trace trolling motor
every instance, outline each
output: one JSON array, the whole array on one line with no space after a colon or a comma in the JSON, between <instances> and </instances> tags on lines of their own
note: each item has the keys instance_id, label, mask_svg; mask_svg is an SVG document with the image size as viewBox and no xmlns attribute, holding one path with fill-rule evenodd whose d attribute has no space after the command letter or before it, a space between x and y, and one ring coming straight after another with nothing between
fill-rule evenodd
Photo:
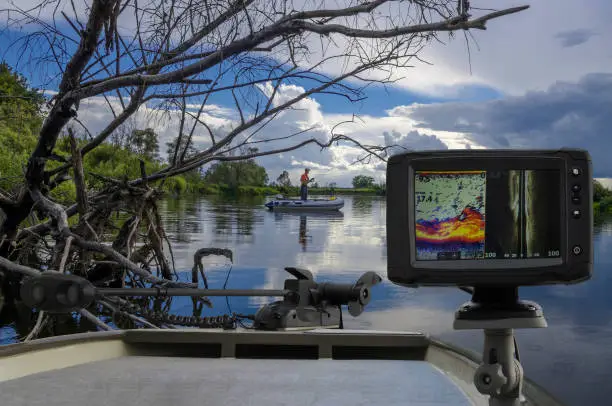
<instances>
[{"instance_id":1,"label":"trolling motor","mask_svg":"<svg viewBox=\"0 0 612 406\"><path fill-rule=\"evenodd\" d=\"M75 275L47 272L24 281L21 288L21 298L26 306L53 313L69 313L88 306L98 299L111 296L118 297L132 297L136 296L153 297L187 296L192 297L217 296L241 296L282 297L283 299L264 306L255 314L253 328L263 330L275 330L297 328L314 328L318 327L341 328L341 305L348 305L349 314L356 317L361 314L370 300L370 288L383 280L375 272L365 272L355 284L317 283L309 270L287 266L286 271L297 279L286 279L283 290L261 289L213 289L160 287L148 288L98 288L86 279Z\"/></svg>"}]
</instances>

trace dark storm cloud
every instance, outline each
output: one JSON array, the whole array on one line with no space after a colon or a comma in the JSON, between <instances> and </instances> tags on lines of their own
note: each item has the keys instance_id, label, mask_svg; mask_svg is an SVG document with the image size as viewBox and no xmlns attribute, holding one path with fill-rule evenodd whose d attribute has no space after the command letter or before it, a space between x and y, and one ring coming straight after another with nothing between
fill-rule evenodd
<instances>
[{"instance_id":1,"label":"dark storm cloud","mask_svg":"<svg viewBox=\"0 0 612 406\"><path fill-rule=\"evenodd\" d=\"M396 131L388 132L383 133L386 147L391 147L389 153L392 155L411 150L415 151L426 150L434 150L447 149L448 147L438 138L434 135L422 134L415 130L413 130L404 135Z\"/></svg>"},{"instance_id":2,"label":"dark storm cloud","mask_svg":"<svg viewBox=\"0 0 612 406\"><path fill-rule=\"evenodd\" d=\"M577 46L587 42L590 38L597 34L591 30L583 29L577 29L560 32L554 36L559 40L563 48L567 48Z\"/></svg>"},{"instance_id":3,"label":"dark storm cloud","mask_svg":"<svg viewBox=\"0 0 612 406\"><path fill-rule=\"evenodd\" d=\"M449 131L466 133L468 138L473 142L489 148L547 148L570 147L588 149L593 158L595 177L612 177L612 160L610 156L612 152L612 74L588 74L576 83L568 83L558 82L545 91L529 92L521 96L480 103L453 103L422 105L397 110L420 123L418 127L426 128L432 131Z\"/></svg>"}]
</instances>

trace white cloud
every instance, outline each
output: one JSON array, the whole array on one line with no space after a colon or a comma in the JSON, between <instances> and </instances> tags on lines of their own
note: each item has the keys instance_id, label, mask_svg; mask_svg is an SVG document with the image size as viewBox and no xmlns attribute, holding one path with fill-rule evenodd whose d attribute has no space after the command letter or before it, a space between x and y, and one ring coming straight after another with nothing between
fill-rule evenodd
<instances>
[{"instance_id":1,"label":"white cloud","mask_svg":"<svg viewBox=\"0 0 612 406\"><path fill-rule=\"evenodd\" d=\"M472 31L480 50L475 49L473 41L470 54L473 78L512 94L521 94L528 90L545 89L555 80L576 81L585 74L592 72L612 72L612 52L608 40L612 35L608 17L612 14L612 3L606 0L591 0L587 4L569 0L560 0L553 2L519 2L507 0L497 0L493 6L489 1L485 4L472 2L472 6L492 7L499 9L528 3L531 8L520 13L489 22L487 31ZM405 83L407 87L435 88L437 84L444 84L444 69L448 69L453 73L452 78L459 83L470 80L468 55L463 33L459 32L456 39L445 46L434 44L425 50L423 57L434 63L434 67L420 66L411 76L413 84ZM557 36L562 31L585 29L598 34L578 46L568 48L561 45Z\"/></svg>"},{"instance_id":2,"label":"white cloud","mask_svg":"<svg viewBox=\"0 0 612 406\"><path fill-rule=\"evenodd\" d=\"M418 123L406 115L402 107L389 110L385 116L363 116L348 122L353 116L338 114L326 114L321 105L313 98L305 98L288 110L282 112L258 132L255 128L244 133L243 138L255 133L250 139L261 151L284 148L313 137L322 142L328 141L333 127L339 122L346 122L335 128L335 132L347 135L366 145L388 145L397 144L407 148L424 149L465 148L467 139L459 133L442 130L431 136L426 130L423 134L416 130ZM379 180L384 178L384 163L376 159L366 164L355 163L365 152L351 144L344 143L322 150L316 143L295 150L258 158L259 163L266 167L270 180L275 180L283 170L287 170L295 184L304 167L310 167L317 182L322 185L334 182L340 186L349 186L353 177L359 174L367 174ZM177 137L180 121L179 110L163 111L151 106L143 106L128 124L134 128L153 128L160 137L161 155L165 158L165 143ZM95 134L102 130L113 118L109 106L103 98L95 97L81 102L78 118ZM239 116L233 109L217 105L209 105L199 118L208 124L218 138L239 124ZM279 88L273 104L278 105L304 92L304 88L283 85ZM194 135L195 146L201 149L211 145L207 130L202 126L197 126ZM116 112L122 111L118 98L108 97L109 102ZM188 119L184 131L189 132L194 120ZM187 105L188 110L195 113L199 106ZM270 92L270 86L263 86L261 91ZM309 131L287 138L283 138L304 130Z\"/></svg>"},{"instance_id":3,"label":"white cloud","mask_svg":"<svg viewBox=\"0 0 612 406\"><path fill-rule=\"evenodd\" d=\"M159 135L160 155L165 156L165 143L171 141L177 136L181 117L180 111L176 110L165 111L151 106L144 105L127 121L126 126L139 129L152 128ZM94 135L103 130L113 119L112 109L117 114L123 110L118 97L107 97L108 102L102 97L92 97L81 102L78 112L78 118L89 130ZM235 112L230 109L210 104L201 115L199 119L205 122L218 133L226 133L234 123ZM210 138L204 126L197 126L194 134L193 141L196 147L202 148L210 144ZM195 120L188 117L184 131L188 133ZM186 108L194 114L199 106L189 106Z\"/></svg>"}]
</instances>

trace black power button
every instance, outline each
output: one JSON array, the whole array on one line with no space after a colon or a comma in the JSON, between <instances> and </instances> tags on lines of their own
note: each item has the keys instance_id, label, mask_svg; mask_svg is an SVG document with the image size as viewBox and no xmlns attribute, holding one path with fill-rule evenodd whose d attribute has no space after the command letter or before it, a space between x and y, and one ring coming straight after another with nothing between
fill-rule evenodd
<instances>
[{"instance_id":1,"label":"black power button","mask_svg":"<svg viewBox=\"0 0 612 406\"><path fill-rule=\"evenodd\" d=\"M580 255L582 253L582 249L579 245L575 245L572 249L572 253L575 255Z\"/></svg>"}]
</instances>

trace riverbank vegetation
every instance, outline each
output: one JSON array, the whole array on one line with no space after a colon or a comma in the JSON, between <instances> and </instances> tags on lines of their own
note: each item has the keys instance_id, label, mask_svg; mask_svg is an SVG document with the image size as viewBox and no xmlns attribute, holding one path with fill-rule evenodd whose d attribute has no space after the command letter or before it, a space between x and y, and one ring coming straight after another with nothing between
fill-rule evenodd
<instances>
[{"instance_id":1,"label":"riverbank vegetation","mask_svg":"<svg viewBox=\"0 0 612 406\"><path fill-rule=\"evenodd\" d=\"M595 180L593 183L593 204L595 213L612 213L612 191L604 186L599 182Z\"/></svg>"}]
</instances>

